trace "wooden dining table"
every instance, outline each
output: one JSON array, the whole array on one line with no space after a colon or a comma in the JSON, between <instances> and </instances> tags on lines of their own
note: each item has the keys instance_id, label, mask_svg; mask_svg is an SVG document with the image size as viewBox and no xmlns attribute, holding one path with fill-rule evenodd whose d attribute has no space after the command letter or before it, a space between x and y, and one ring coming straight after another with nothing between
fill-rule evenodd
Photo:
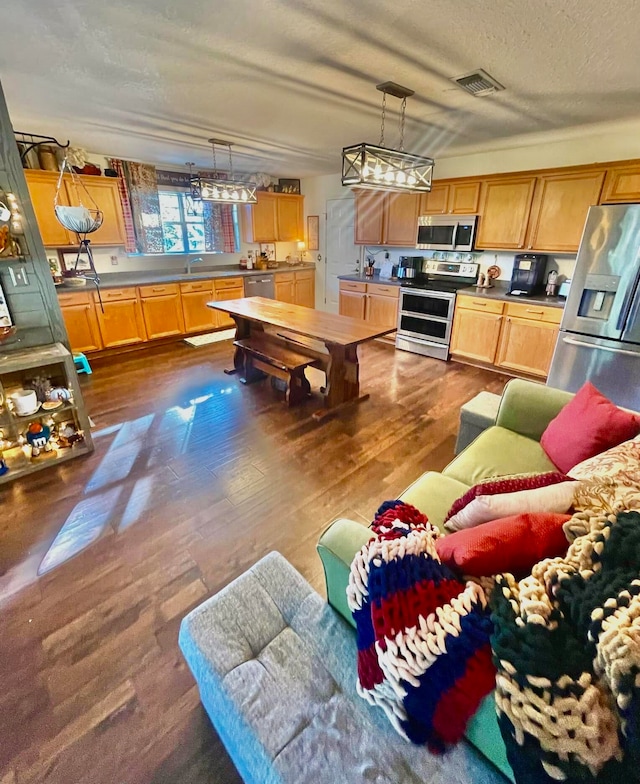
<instances>
[{"instance_id":1,"label":"wooden dining table","mask_svg":"<svg viewBox=\"0 0 640 784\"><path fill-rule=\"evenodd\" d=\"M235 321L236 327L234 362L233 372L245 375L246 352L242 345L248 346L252 338L262 345L269 345L280 351L292 351L310 359L309 364L324 371L326 380L322 392L324 396L324 409L314 414L315 418L320 418L340 407L367 399L369 394L360 395L358 345L388 334L394 331L394 327L370 324L353 318L261 297L250 297L234 300L209 302L207 307L225 312ZM252 379L245 376L244 381L251 384Z\"/></svg>"}]
</instances>

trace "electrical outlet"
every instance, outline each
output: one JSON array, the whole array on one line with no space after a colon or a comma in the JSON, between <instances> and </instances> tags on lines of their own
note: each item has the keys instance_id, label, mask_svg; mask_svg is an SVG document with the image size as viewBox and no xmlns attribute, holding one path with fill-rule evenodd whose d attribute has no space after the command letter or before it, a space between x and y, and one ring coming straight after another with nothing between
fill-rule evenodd
<instances>
[{"instance_id":1,"label":"electrical outlet","mask_svg":"<svg viewBox=\"0 0 640 784\"><path fill-rule=\"evenodd\" d=\"M9 267L9 273L12 284L15 287L20 287L29 285L26 268L22 267Z\"/></svg>"},{"instance_id":2,"label":"electrical outlet","mask_svg":"<svg viewBox=\"0 0 640 784\"><path fill-rule=\"evenodd\" d=\"M117 266L119 263L117 255L111 255L110 257L110 261L112 266Z\"/></svg>"}]
</instances>

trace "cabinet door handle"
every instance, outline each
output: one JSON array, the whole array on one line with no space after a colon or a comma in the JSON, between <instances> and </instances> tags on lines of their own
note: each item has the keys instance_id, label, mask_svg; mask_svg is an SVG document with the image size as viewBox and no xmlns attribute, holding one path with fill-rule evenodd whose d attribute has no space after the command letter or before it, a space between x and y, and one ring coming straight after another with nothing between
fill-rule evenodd
<instances>
[{"instance_id":1,"label":"cabinet door handle","mask_svg":"<svg viewBox=\"0 0 640 784\"><path fill-rule=\"evenodd\" d=\"M544 315L544 311L540 310L535 310L527 308L525 312L539 315Z\"/></svg>"},{"instance_id":2,"label":"cabinet door handle","mask_svg":"<svg viewBox=\"0 0 640 784\"><path fill-rule=\"evenodd\" d=\"M155 292L163 292L165 290L162 286L162 288L153 288L152 291Z\"/></svg>"},{"instance_id":3,"label":"cabinet door handle","mask_svg":"<svg viewBox=\"0 0 640 784\"><path fill-rule=\"evenodd\" d=\"M474 301L474 305L476 305L482 307L486 307L487 305L487 303L486 302L482 302Z\"/></svg>"}]
</instances>

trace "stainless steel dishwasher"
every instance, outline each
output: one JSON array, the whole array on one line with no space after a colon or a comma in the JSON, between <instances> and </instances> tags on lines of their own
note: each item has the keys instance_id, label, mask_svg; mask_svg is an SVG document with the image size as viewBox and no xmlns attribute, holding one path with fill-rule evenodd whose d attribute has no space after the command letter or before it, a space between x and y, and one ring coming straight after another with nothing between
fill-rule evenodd
<instances>
[{"instance_id":1,"label":"stainless steel dishwasher","mask_svg":"<svg viewBox=\"0 0 640 784\"><path fill-rule=\"evenodd\" d=\"M245 297L258 296L268 298L275 299L275 287L273 274L263 274L265 275L246 276L244 284Z\"/></svg>"}]
</instances>

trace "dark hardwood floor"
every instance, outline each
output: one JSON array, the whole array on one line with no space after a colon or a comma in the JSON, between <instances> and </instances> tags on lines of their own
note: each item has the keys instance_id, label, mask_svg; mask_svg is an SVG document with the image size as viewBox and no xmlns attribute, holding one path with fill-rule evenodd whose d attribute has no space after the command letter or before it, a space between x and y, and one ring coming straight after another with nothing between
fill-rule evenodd
<instances>
[{"instance_id":1,"label":"dark hardwood floor","mask_svg":"<svg viewBox=\"0 0 640 784\"><path fill-rule=\"evenodd\" d=\"M309 419L319 400L288 410L267 383L246 387L221 372L231 363L229 342L196 349L182 343L94 363L94 376L82 378L83 391L95 425L96 454L0 488L0 606L2 614L0 645L0 784L47 782L66 784L240 783L199 703L197 690L176 646L180 618L268 552L277 548L322 592L321 565L314 550L317 537L333 518L342 514L367 523L381 501L395 497L424 470L442 468L452 457L460 405L482 389L501 391L506 377L475 368L418 357L378 343L361 348L362 386L372 399L321 424Z\"/></svg>"}]
</instances>

